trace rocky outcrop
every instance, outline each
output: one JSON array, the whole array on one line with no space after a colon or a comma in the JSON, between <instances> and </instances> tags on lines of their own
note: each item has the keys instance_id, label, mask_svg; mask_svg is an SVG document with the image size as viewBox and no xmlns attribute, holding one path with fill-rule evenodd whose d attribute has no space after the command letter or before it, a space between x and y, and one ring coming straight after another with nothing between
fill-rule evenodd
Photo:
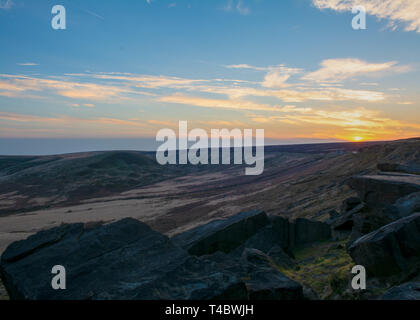
<instances>
[{"instance_id":1,"label":"rocky outcrop","mask_svg":"<svg viewBox=\"0 0 420 320\"><path fill-rule=\"evenodd\" d=\"M402 218L360 238L350 245L348 249L350 255L357 264L363 265L371 276L380 277L394 276L402 272L408 272L413 268L420 266L420 213L416 213L408 217Z\"/></svg>"},{"instance_id":2,"label":"rocky outcrop","mask_svg":"<svg viewBox=\"0 0 420 320\"><path fill-rule=\"evenodd\" d=\"M420 300L420 282L409 282L390 289L381 297L381 300Z\"/></svg>"},{"instance_id":3,"label":"rocky outcrop","mask_svg":"<svg viewBox=\"0 0 420 320\"><path fill-rule=\"evenodd\" d=\"M255 234L269 223L267 215L262 211L252 211L248 212L244 212L223 220L216 220L172 237L172 241L179 246L187 250L190 254L198 256L214 253L218 251L229 253Z\"/></svg>"},{"instance_id":4,"label":"rocky outcrop","mask_svg":"<svg viewBox=\"0 0 420 320\"><path fill-rule=\"evenodd\" d=\"M400 218L408 215L414 212L416 198L412 198L401 200L400 199L406 197L411 194L420 191L420 176L399 173L391 175L361 176L352 177L348 182L349 186L358 192L359 196L363 202L363 208L357 212L352 212L360 206L357 206L334 221L333 230L341 230L351 228L350 243L358 238L392 222ZM398 200L402 202L395 205Z\"/></svg>"},{"instance_id":5,"label":"rocky outcrop","mask_svg":"<svg viewBox=\"0 0 420 320\"><path fill-rule=\"evenodd\" d=\"M137 300L244 300L248 299L248 293L246 285L242 278L242 267L234 261L230 261L228 264L209 259L201 258L190 256L181 264L177 268L152 282L145 283L140 290L136 290L132 299Z\"/></svg>"},{"instance_id":6,"label":"rocky outcrop","mask_svg":"<svg viewBox=\"0 0 420 320\"><path fill-rule=\"evenodd\" d=\"M260 230L254 235L248 239L231 253L237 256L241 256L244 249L248 248L252 248L257 249L267 254L274 246L279 246L285 250L289 252L291 245L292 241L290 238L290 223L288 219L278 216L269 216L269 224Z\"/></svg>"},{"instance_id":7,"label":"rocky outcrop","mask_svg":"<svg viewBox=\"0 0 420 320\"><path fill-rule=\"evenodd\" d=\"M290 269L296 266L296 262L290 257L290 255L285 252L282 248L278 246L274 246L269 250L267 254L277 266Z\"/></svg>"},{"instance_id":8,"label":"rocky outcrop","mask_svg":"<svg viewBox=\"0 0 420 320\"><path fill-rule=\"evenodd\" d=\"M243 253L242 260L248 263L248 274L249 278L246 282L250 300L300 300L304 298L302 285L290 279L285 276L271 265L270 258L260 251L255 249L246 249Z\"/></svg>"},{"instance_id":9,"label":"rocky outcrop","mask_svg":"<svg viewBox=\"0 0 420 320\"><path fill-rule=\"evenodd\" d=\"M364 204L360 204L353 208L349 211L342 214L334 219L331 219L330 223L334 231L351 231L354 225L354 215L360 212L365 207Z\"/></svg>"},{"instance_id":10,"label":"rocky outcrop","mask_svg":"<svg viewBox=\"0 0 420 320\"><path fill-rule=\"evenodd\" d=\"M341 207L341 214L346 213L352 210L361 204L361 200L357 197L351 197L344 200Z\"/></svg>"},{"instance_id":11,"label":"rocky outcrop","mask_svg":"<svg viewBox=\"0 0 420 320\"><path fill-rule=\"evenodd\" d=\"M387 172L391 172L404 173L420 175L420 166L416 165L405 165L393 163L381 163L377 166L380 171Z\"/></svg>"},{"instance_id":12,"label":"rocky outcrop","mask_svg":"<svg viewBox=\"0 0 420 320\"><path fill-rule=\"evenodd\" d=\"M261 211L253 211L251 212L245 212L224 220L217 220L185 232L175 236L172 239L176 244L186 249L191 254L198 256L209 254L219 251L241 255L245 248L254 248L262 251L266 253L274 246L279 246L287 251L297 246L313 242L322 241L331 239L331 227L326 223L299 218L291 222L287 219L277 216L267 217L265 213Z\"/></svg>"},{"instance_id":13,"label":"rocky outcrop","mask_svg":"<svg viewBox=\"0 0 420 320\"><path fill-rule=\"evenodd\" d=\"M147 225L132 219L126 219L107 225L88 228L82 224L65 225L49 230L40 232L25 240L13 243L6 250L2 256L0 264L0 272L11 299L131 299L212 299L218 297L240 299L246 298L245 284L237 275L216 263L212 264L198 258L189 256L186 251L174 245L167 237L152 230ZM51 286L51 270L54 265L63 265L66 270L66 290L53 290Z\"/></svg>"},{"instance_id":14,"label":"rocky outcrop","mask_svg":"<svg viewBox=\"0 0 420 320\"><path fill-rule=\"evenodd\" d=\"M404 217L408 216L416 212L420 212L420 192L416 192L408 195L399 199L392 205L384 209L386 215L394 218L395 220Z\"/></svg>"},{"instance_id":15,"label":"rocky outcrop","mask_svg":"<svg viewBox=\"0 0 420 320\"><path fill-rule=\"evenodd\" d=\"M327 224L322 222L314 221L306 219L298 218L292 224L291 222L290 228L295 229L289 234L294 234L294 245L297 246L313 242L329 240L331 239L331 227Z\"/></svg>"},{"instance_id":16,"label":"rocky outcrop","mask_svg":"<svg viewBox=\"0 0 420 320\"><path fill-rule=\"evenodd\" d=\"M414 192L420 192L420 176L410 175L368 175L366 176L358 176L350 178L348 182L349 186L358 192L360 199L367 204L368 207L375 208L383 207L394 204L397 200Z\"/></svg>"},{"instance_id":17,"label":"rocky outcrop","mask_svg":"<svg viewBox=\"0 0 420 320\"><path fill-rule=\"evenodd\" d=\"M135 300L159 300L254 299L303 299L302 286L281 273L277 267L292 268L296 265L288 251L292 245L324 240L331 236L328 224L302 219L292 222L280 217L268 217L262 210L242 213L224 220L218 220L186 232L171 239L153 230L145 224L133 219L126 219L110 224L78 224L64 225L38 233L25 240L12 243L2 255L0 262L0 273L11 299L46 300L122 299ZM65 266L67 290L54 290L51 285L52 268L57 265Z\"/></svg>"}]
</instances>

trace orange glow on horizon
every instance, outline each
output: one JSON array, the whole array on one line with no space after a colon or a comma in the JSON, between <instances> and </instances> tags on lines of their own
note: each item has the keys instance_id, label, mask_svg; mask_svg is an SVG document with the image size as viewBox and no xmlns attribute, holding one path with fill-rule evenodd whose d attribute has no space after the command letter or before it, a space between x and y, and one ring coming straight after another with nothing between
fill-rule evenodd
<instances>
[{"instance_id":1,"label":"orange glow on horizon","mask_svg":"<svg viewBox=\"0 0 420 320\"><path fill-rule=\"evenodd\" d=\"M364 138L360 136L356 136L351 139L355 142L360 142L364 140Z\"/></svg>"}]
</instances>

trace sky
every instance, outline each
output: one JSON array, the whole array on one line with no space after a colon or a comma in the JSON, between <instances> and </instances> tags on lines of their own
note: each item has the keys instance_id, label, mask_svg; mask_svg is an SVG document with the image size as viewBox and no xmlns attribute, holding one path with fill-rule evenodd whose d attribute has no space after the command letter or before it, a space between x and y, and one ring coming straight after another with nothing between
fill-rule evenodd
<instances>
[{"instance_id":1,"label":"sky","mask_svg":"<svg viewBox=\"0 0 420 320\"><path fill-rule=\"evenodd\" d=\"M267 141L280 144L337 141L388 140L420 136L420 0L112 0L0 0L0 154L39 154L112 149L153 149L155 136L160 129L169 128L177 130L179 121L188 121L189 128L218 129L264 129ZM52 29L52 8L59 4L66 8L66 30ZM352 7L362 5L367 9L366 30L354 30Z\"/></svg>"}]
</instances>

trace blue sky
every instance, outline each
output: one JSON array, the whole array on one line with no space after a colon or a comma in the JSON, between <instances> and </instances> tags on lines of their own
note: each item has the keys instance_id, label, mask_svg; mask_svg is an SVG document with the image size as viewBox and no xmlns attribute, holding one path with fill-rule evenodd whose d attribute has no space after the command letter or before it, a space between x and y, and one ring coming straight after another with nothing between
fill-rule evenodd
<instances>
[{"instance_id":1,"label":"blue sky","mask_svg":"<svg viewBox=\"0 0 420 320\"><path fill-rule=\"evenodd\" d=\"M367 140L404 138L420 135L419 67L420 37L420 2L405 0L361 0L356 3L365 5L368 12L366 30L353 30L351 26L353 0L151 0L84 0L52 1L0 0L0 139L28 138L93 139L114 138L108 148L118 148L115 138L153 138L160 128L176 128L178 120L188 120L192 127L208 128L265 128L267 138L281 142L353 140L356 136ZM58 3L66 8L66 30L54 30L51 26L51 8ZM6 146L0 153L9 153Z\"/></svg>"}]
</instances>

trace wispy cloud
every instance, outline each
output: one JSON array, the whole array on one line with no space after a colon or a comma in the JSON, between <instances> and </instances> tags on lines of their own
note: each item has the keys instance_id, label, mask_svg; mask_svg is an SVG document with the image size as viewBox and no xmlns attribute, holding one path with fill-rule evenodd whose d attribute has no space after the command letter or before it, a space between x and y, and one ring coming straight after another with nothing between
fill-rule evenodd
<instances>
[{"instance_id":1,"label":"wispy cloud","mask_svg":"<svg viewBox=\"0 0 420 320\"><path fill-rule=\"evenodd\" d=\"M86 9L83 10L83 11L88 14L101 20L105 20L106 19L102 16L94 12L90 11Z\"/></svg>"},{"instance_id":2,"label":"wispy cloud","mask_svg":"<svg viewBox=\"0 0 420 320\"><path fill-rule=\"evenodd\" d=\"M381 116L380 112L360 107L353 110L345 110L338 108L331 110L311 110L310 112L293 114L272 115L268 117L262 117L254 114L250 115L251 120L258 123L263 123L268 127L273 126L278 128L278 123L294 126L293 134L299 136L298 132L307 132L307 136L322 138L332 138L350 140L355 136L361 135L366 139L385 139L389 138L415 136L420 132L420 124L401 120L395 120L389 117Z\"/></svg>"},{"instance_id":3,"label":"wispy cloud","mask_svg":"<svg viewBox=\"0 0 420 320\"><path fill-rule=\"evenodd\" d=\"M223 9L226 11L235 11L243 15L249 15L251 12L251 10L245 5L243 0L229 0L226 4Z\"/></svg>"},{"instance_id":4,"label":"wispy cloud","mask_svg":"<svg viewBox=\"0 0 420 320\"><path fill-rule=\"evenodd\" d=\"M329 59L321 62L321 68L316 71L309 73L302 77L303 80L306 80L320 82L338 82L359 76L385 71L390 71L398 63L394 61L383 63L369 63L358 59L350 58L348 59Z\"/></svg>"},{"instance_id":5,"label":"wispy cloud","mask_svg":"<svg viewBox=\"0 0 420 320\"><path fill-rule=\"evenodd\" d=\"M31 62L27 62L25 63L17 63L17 65L22 66L39 66L39 64Z\"/></svg>"},{"instance_id":6,"label":"wispy cloud","mask_svg":"<svg viewBox=\"0 0 420 320\"><path fill-rule=\"evenodd\" d=\"M243 101L227 99L217 99L188 96L179 93L174 95L169 96L165 96L158 99L159 101L168 103L188 105L200 107L212 108L234 109L239 110L249 110L272 111L279 111L279 108L268 105L261 104L248 101Z\"/></svg>"},{"instance_id":7,"label":"wispy cloud","mask_svg":"<svg viewBox=\"0 0 420 320\"><path fill-rule=\"evenodd\" d=\"M10 75L4 74L0 76L0 95L12 97L17 97L24 92L40 92L49 91L60 96L76 99L82 99L100 101L107 101L111 102L113 98L121 99L130 94L142 94L125 86L117 86L109 84L105 85L103 84L78 82L72 79L60 80L48 78L42 78L17 75Z\"/></svg>"},{"instance_id":8,"label":"wispy cloud","mask_svg":"<svg viewBox=\"0 0 420 320\"><path fill-rule=\"evenodd\" d=\"M320 9L330 9L341 12L347 11L351 11L354 6L360 5L365 7L368 14L376 16L381 19L389 19L389 24L392 29L396 29L401 24L404 26L404 30L409 31L415 31L420 33L420 1L416 0L312 0L313 4Z\"/></svg>"},{"instance_id":9,"label":"wispy cloud","mask_svg":"<svg viewBox=\"0 0 420 320\"><path fill-rule=\"evenodd\" d=\"M14 2L11 0L0 0L0 9L6 9L4 10L10 9L13 5L14 7Z\"/></svg>"}]
</instances>

